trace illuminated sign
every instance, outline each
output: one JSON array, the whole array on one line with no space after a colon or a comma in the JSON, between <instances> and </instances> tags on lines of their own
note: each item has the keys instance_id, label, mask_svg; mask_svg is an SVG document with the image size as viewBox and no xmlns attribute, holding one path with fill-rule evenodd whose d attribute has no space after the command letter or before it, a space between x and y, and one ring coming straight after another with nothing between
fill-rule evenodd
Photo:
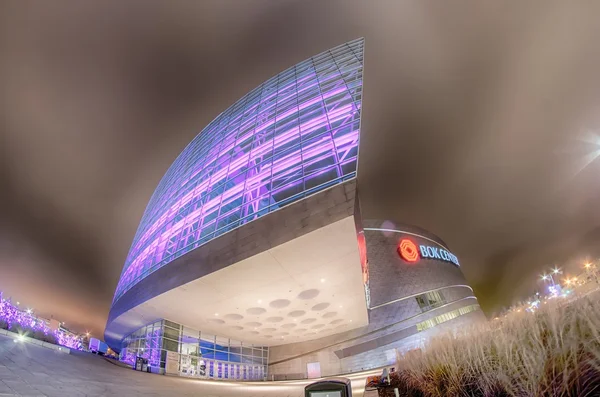
<instances>
[{"instance_id":1,"label":"illuminated sign","mask_svg":"<svg viewBox=\"0 0 600 397\"><path fill-rule=\"evenodd\" d=\"M445 249L439 247L426 245L419 245L418 247L409 239L404 238L398 243L398 254L406 261L412 263L417 262L419 258L426 259L437 259L452 263L459 266L458 258L453 254Z\"/></svg>"},{"instance_id":2,"label":"illuminated sign","mask_svg":"<svg viewBox=\"0 0 600 397\"><path fill-rule=\"evenodd\" d=\"M421 258L425 258L438 259L453 263L459 267L459 263L457 257L453 254L446 250L441 248L432 246L420 245L419 247Z\"/></svg>"},{"instance_id":3,"label":"illuminated sign","mask_svg":"<svg viewBox=\"0 0 600 397\"><path fill-rule=\"evenodd\" d=\"M419 253L417 248L415 244L411 240L407 239L402 239L398 245L398 251L400 255L405 261L410 262L417 262L419 258Z\"/></svg>"}]
</instances>

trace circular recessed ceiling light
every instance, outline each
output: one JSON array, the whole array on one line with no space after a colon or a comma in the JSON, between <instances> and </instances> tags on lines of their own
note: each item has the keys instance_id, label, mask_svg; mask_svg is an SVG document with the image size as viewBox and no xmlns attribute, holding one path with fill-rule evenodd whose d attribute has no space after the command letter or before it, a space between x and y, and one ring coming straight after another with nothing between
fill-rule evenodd
<instances>
[{"instance_id":1,"label":"circular recessed ceiling light","mask_svg":"<svg viewBox=\"0 0 600 397\"><path fill-rule=\"evenodd\" d=\"M269 303L269 306L276 309L281 309L286 307L290 305L291 303L291 301L286 299L278 299Z\"/></svg>"},{"instance_id":2,"label":"circular recessed ceiling light","mask_svg":"<svg viewBox=\"0 0 600 397\"><path fill-rule=\"evenodd\" d=\"M295 310L289 313L288 314L289 317L300 317L306 314L307 313L303 310Z\"/></svg>"},{"instance_id":3,"label":"circular recessed ceiling light","mask_svg":"<svg viewBox=\"0 0 600 397\"><path fill-rule=\"evenodd\" d=\"M284 318L283 317L275 316L274 317L270 317L265 320L267 322L273 323L276 322L280 322L284 320Z\"/></svg>"},{"instance_id":4,"label":"circular recessed ceiling light","mask_svg":"<svg viewBox=\"0 0 600 397\"><path fill-rule=\"evenodd\" d=\"M311 309L311 310L316 311L320 311L325 309L330 306L330 304L326 302L323 302L313 306Z\"/></svg>"},{"instance_id":5,"label":"circular recessed ceiling light","mask_svg":"<svg viewBox=\"0 0 600 397\"><path fill-rule=\"evenodd\" d=\"M246 313L253 315L260 315L265 313L266 311L266 309L259 307L253 307L246 310Z\"/></svg>"},{"instance_id":6,"label":"circular recessed ceiling light","mask_svg":"<svg viewBox=\"0 0 600 397\"><path fill-rule=\"evenodd\" d=\"M314 298L319 295L320 291L317 289L310 289L300 292L297 297L297 298L303 300L309 300Z\"/></svg>"}]
</instances>

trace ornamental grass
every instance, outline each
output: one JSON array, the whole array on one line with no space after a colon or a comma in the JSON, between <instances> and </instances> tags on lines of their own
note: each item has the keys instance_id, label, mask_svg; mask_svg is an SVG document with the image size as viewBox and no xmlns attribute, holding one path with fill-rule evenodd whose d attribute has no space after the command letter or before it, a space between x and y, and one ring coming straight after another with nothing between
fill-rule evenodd
<instances>
[{"instance_id":1,"label":"ornamental grass","mask_svg":"<svg viewBox=\"0 0 600 397\"><path fill-rule=\"evenodd\" d=\"M600 396L600 304L588 297L568 303L558 301L544 305L535 313L514 313L500 320L493 320L481 327L444 335L434 339L418 354L412 354L397 358L397 372L392 375L392 384L400 389L400 396L549 396ZM392 390L380 392L381 396L394 395Z\"/></svg>"}]
</instances>

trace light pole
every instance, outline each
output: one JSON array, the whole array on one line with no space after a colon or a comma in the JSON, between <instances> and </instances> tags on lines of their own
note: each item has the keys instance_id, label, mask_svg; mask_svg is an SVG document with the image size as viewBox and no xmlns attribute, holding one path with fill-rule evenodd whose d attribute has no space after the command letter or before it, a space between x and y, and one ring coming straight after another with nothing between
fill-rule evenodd
<instances>
[{"instance_id":1,"label":"light pole","mask_svg":"<svg viewBox=\"0 0 600 397\"><path fill-rule=\"evenodd\" d=\"M542 282L543 281L546 281L551 280L553 284L553 280L551 276L544 273L541 277Z\"/></svg>"},{"instance_id":2,"label":"light pole","mask_svg":"<svg viewBox=\"0 0 600 397\"><path fill-rule=\"evenodd\" d=\"M550 274L548 274L544 273L541 277L542 281L546 281L550 280L552 284L552 285L556 285L554 278L554 275L561 274L562 274L562 270L559 270L561 269L555 267Z\"/></svg>"},{"instance_id":3,"label":"light pole","mask_svg":"<svg viewBox=\"0 0 600 397\"><path fill-rule=\"evenodd\" d=\"M596 270L596 266L592 263L591 262L587 262L584 266L585 270L588 275L589 276L593 277L597 284L600 284L599 280L598 279L598 275Z\"/></svg>"},{"instance_id":4,"label":"light pole","mask_svg":"<svg viewBox=\"0 0 600 397\"><path fill-rule=\"evenodd\" d=\"M561 274L563 273L561 269L555 266L552 272L552 275L556 275ZM554 280L553 281L554 283Z\"/></svg>"},{"instance_id":5,"label":"light pole","mask_svg":"<svg viewBox=\"0 0 600 397\"><path fill-rule=\"evenodd\" d=\"M555 275L562 274L562 270L559 268L555 266L551 271L549 274L544 273L540 276L542 281L548 281L548 279L551 283L551 285L549 288L549 290L554 297L558 294L557 285L554 278Z\"/></svg>"},{"instance_id":6,"label":"light pole","mask_svg":"<svg viewBox=\"0 0 600 397\"><path fill-rule=\"evenodd\" d=\"M564 280L566 284L566 285L570 286L570 285L572 282L572 280L568 278Z\"/></svg>"}]
</instances>

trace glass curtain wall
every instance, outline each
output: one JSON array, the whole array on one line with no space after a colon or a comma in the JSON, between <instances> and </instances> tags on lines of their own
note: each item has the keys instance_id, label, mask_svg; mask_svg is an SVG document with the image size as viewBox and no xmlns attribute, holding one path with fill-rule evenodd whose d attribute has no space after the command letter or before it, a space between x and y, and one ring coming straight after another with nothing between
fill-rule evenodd
<instances>
[{"instance_id":1,"label":"glass curtain wall","mask_svg":"<svg viewBox=\"0 0 600 397\"><path fill-rule=\"evenodd\" d=\"M233 229L317 192L356 177L362 97L363 39L357 39L324 52L298 64L270 79L246 95L211 122L185 149L171 166L157 187L146 209L126 260L113 302L143 278L182 255Z\"/></svg>"},{"instance_id":2,"label":"glass curtain wall","mask_svg":"<svg viewBox=\"0 0 600 397\"><path fill-rule=\"evenodd\" d=\"M163 320L143 327L125 338L120 356L120 360L133 365L137 356L147 358L152 371L157 373L174 372L182 376L228 380L251 381L263 380L267 378L268 355L268 348L207 333L189 328L167 320Z\"/></svg>"}]
</instances>

